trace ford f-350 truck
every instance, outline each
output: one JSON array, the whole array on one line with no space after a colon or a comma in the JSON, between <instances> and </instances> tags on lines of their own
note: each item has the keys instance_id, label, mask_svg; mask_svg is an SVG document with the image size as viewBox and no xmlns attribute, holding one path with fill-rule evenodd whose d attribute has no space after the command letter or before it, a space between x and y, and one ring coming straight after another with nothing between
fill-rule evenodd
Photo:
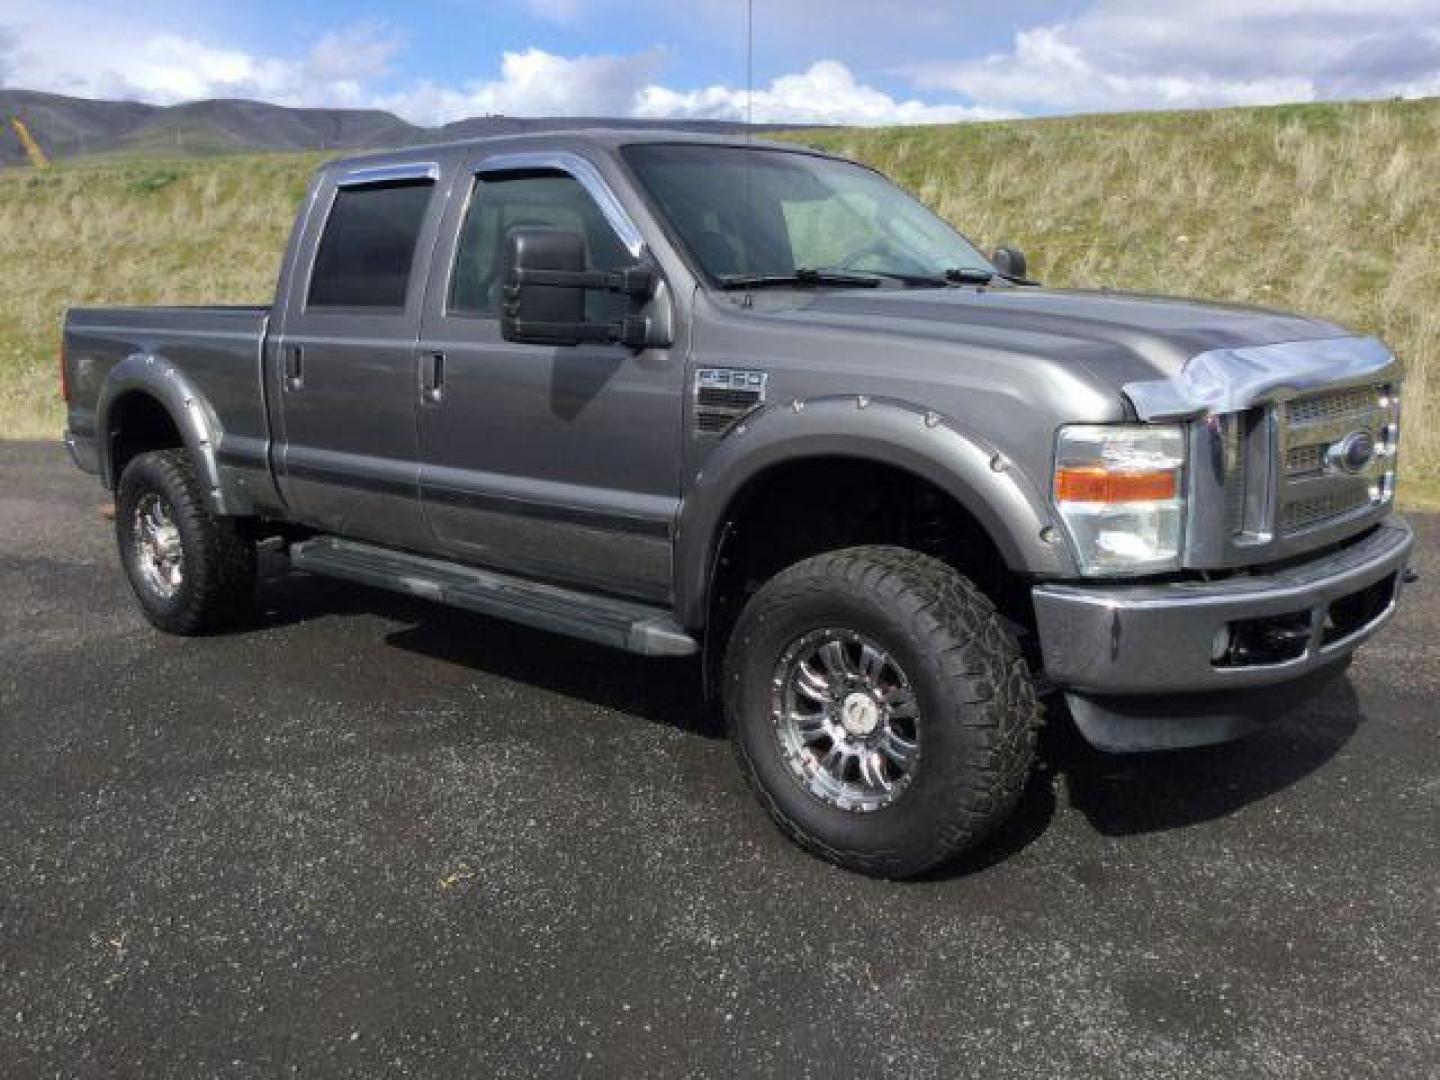
<instances>
[{"instance_id":1,"label":"ford f-350 truck","mask_svg":"<svg viewBox=\"0 0 1440 1080\"><path fill-rule=\"evenodd\" d=\"M646 655L699 655L707 692L721 699L743 770L772 818L809 851L882 877L915 875L980 842L1011 813L1031 767L1042 698L1053 694L1095 746L1123 751L1192 746L1237 737L1342 674L1354 650L1391 616L1406 577L1412 532L1393 511L1401 397L1399 364L1381 343L1313 318L1170 298L1042 288L1027 279L1023 255L1006 247L990 256L869 167L801 147L661 133L587 132L476 141L333 161L319 170L297 217L272 307L71 310L65 323L63 367L71 454L115 493L119 558L144 614L161 630L193 635L242 616L255 590L257 544L279 540L297 568L387 588Z\"/></svg>"}]
</instances>

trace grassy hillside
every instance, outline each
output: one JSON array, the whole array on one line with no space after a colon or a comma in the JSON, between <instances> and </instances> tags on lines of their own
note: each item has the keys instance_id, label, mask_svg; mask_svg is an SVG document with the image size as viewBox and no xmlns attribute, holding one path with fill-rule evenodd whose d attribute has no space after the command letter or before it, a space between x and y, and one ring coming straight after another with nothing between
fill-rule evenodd
<instances>
[{"instance_id":1,"label":"grassy hillside","mask_svg":"<svg viewBox=\"0 0 1440 1080\"><path fill-rule=\"evenodd\" d=\"M1434 375L1440 328L1440 101L1075 118L941 127L810 132L802 139L870 161L896 176L985 246L1011 241L1030 253L1033 274L1050 284L1129 288L1272 305L1327 316L1384 337L1408 364L1405 469L1412 477L1440 475L1440 375ZM50 436L60 424L53 361L61 311L69 304L188 302L264 302L292 216L315 156L265 156L168 163L113 162L63 166L43 175L9 169L0 178L0 436Z\"/></svg>"}]
</instances>

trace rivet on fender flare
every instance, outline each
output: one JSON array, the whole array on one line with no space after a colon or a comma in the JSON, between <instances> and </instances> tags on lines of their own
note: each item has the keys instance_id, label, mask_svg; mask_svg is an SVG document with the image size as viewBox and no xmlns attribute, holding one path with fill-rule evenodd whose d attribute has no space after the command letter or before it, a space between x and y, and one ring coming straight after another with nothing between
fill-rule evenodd
<instances>
[{"instance_id":1,"label":"rivet on fender flare","mask_svg":"<svg viewBox=\"0 0 1440 1080\"><path fill-rule=\"evenodd\" d=\"M924 417L924 422L926 427L933 428L939 425L941 418L937 412L931 411L927 411Z\"/></svg>"}]
</instances>

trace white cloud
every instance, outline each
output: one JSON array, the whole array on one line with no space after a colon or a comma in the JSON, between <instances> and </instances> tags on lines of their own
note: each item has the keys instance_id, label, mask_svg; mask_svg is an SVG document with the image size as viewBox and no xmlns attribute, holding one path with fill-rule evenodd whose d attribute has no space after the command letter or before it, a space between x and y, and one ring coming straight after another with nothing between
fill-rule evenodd
<instances>
[{"instance_id":1,"label":"white cloud","mask_svg":"<svg viewBox=\"0 0 1440 1080\"><path fill-rule=\"evenodd\" d=\"M130 21L100 16L67 6L56 9L24 9L13 27L0 27L0 47L8 34L11 45L8 57L0 57L0 72L8 85L87 97L116 98L164 104L207 98L250 98L289 105L360 106L373 96L367 86L385 75L402 42L383 22L365 21L320 36L311 48L295 57L260 56L240 48L219 47L188 33L150 31ZM73 29L82 18L88 32L76 34Z\"/></svg>"},{"instance_id":2,"label":"white cloud","mask_svg":"<svg viewBox=\"0 0 1440 1080\"><path fill-rule=\"evenodd\" d=\"M759 123L838 123L862 125L957 122L962 120L991 119L1007 114L1002 110L951 104L929 104L916 100L897 100L879 90L857 82L850 70L839 61L825 60L813 64L806 72L779 77L754 93L753 120ZM662 86L647 86L633 114L647 117L743 119L746 114L746 95L744 90L718 85L691 92L678 92Z\"/></svg>"},{"instance_id":3,"label":"white cloud","mask_svg":"<svg viewBox=\"0 0 1440 1080\"><path fill-rule=\"evenodd\" d=\"M500 78L449 87L426 81L378 99L376 103L418 123L442 123L469 116L499 114L518 116L631 116L664 58L656 51L622 56L606 55L565 58L535 48L502 54Z\"/></svg>"},{"instance_id":4,"label":"white cloud","mask_svg":"<svg viewBox=\"0 0 1440 1080\"><path fill-rule=\"evenodd\" d=\"M441 123L467 116L497 113L519 116L606 116L652 118L742 120L747 113L744 90L719 84L695 91L678 91L653 80L666 58L659 50L623 56L562 57L533 48L524 52L503 54L499 79L450 88L426 82L381 99L381 105L420 123ZM803 73L781 76L754 94L754 120L759 123L838 123L861 124L937 123L999 116L998 111L951 105L932 105L913 100L899 101L874 88L861 84L842 63L820 60Z\"/></svg>"},{"instance_id":5,"label":"white cloud","mask_svg":"<svg viewBox=\"0 0 1440 1080\"><path fill-rule=\"evenodd\" d=\"M392 75L403 41L385 22L365 21L327 33L295 57L262 56L242 49L215 46L195 34L149 32L133 22L119 21L78 41L67 32L68 18L48 18L36 10L12 33L20 48L0 49L0 71L12 85L88 97L119 98L166 104L206 98L249 98L288 105L386 108L415 123L431 125L479 115L744 119L747 99L743 89L719 84L696 90L679 90L659 80L669 56L659 49L624 55L561 56L537 48L503 53L497 77L452 84L424 80L396 85ZM755 90L753 114L756 122L882 124L947 122L1001 115L1000 110L899 99L858 81L842 62L823 59L801 73L782 76ZM580 0L542 0L556 11L577 9Z\"/></svg>"},{"instance_id":6,"label":"white cloud","mask_svg":"<svg viewBox=\"0 0 1440 1080\"><path fill-rule=\"evenodd\" d=\"M1435 0L1389 0L1384 4L1358 4L1350 0L1209 0L1205 3L1157 4L1143 0L1101 0L1078 17L1018 32L1010 51L972 60L919 64L909 69L918 87L955 93L994 107L1039 111L1223 106L1352 97L1417 96L1440 93L1440 4Z\"/></svg>"},{"instance_id":7,"label":"white cloud","mask_svg":"<svg viewBox=\"0 0 1440 1080\"><path fill-rule=\"evenodd\" d=\"M382 20L367 20L324 34L310 50L305 60L306 74L322 82L335 80L348 81L383 78L390 73L392 61L403 47L403 40Z\"/></svg>"},{"instance_id":8,"label":"white cloud","mask_svg":"<svg viewBox=\"0 0 1440 1080\"><path fill-rule=\"evenodd\" d=\"M586 0L526 0L526 5L534 14L547 21L562 25L575 23Z\"/></svg>"}]
</instances>

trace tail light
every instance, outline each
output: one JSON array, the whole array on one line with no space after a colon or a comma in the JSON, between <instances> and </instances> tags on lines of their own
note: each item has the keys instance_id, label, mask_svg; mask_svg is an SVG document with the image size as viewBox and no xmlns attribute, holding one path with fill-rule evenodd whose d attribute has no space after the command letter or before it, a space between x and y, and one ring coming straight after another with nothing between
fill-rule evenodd
<instances>
[{"instance_id":1,"label":"tail light","mask_svg":"<svg viewBox=\"0 0 1440 1080\"><path fill-rule=\"evenodd\" d=\"M62 338L59 354L60 392L63 401L68 405L71 400L71 390L70 377L65 346Z\"/></svg>"}]
</instances>

